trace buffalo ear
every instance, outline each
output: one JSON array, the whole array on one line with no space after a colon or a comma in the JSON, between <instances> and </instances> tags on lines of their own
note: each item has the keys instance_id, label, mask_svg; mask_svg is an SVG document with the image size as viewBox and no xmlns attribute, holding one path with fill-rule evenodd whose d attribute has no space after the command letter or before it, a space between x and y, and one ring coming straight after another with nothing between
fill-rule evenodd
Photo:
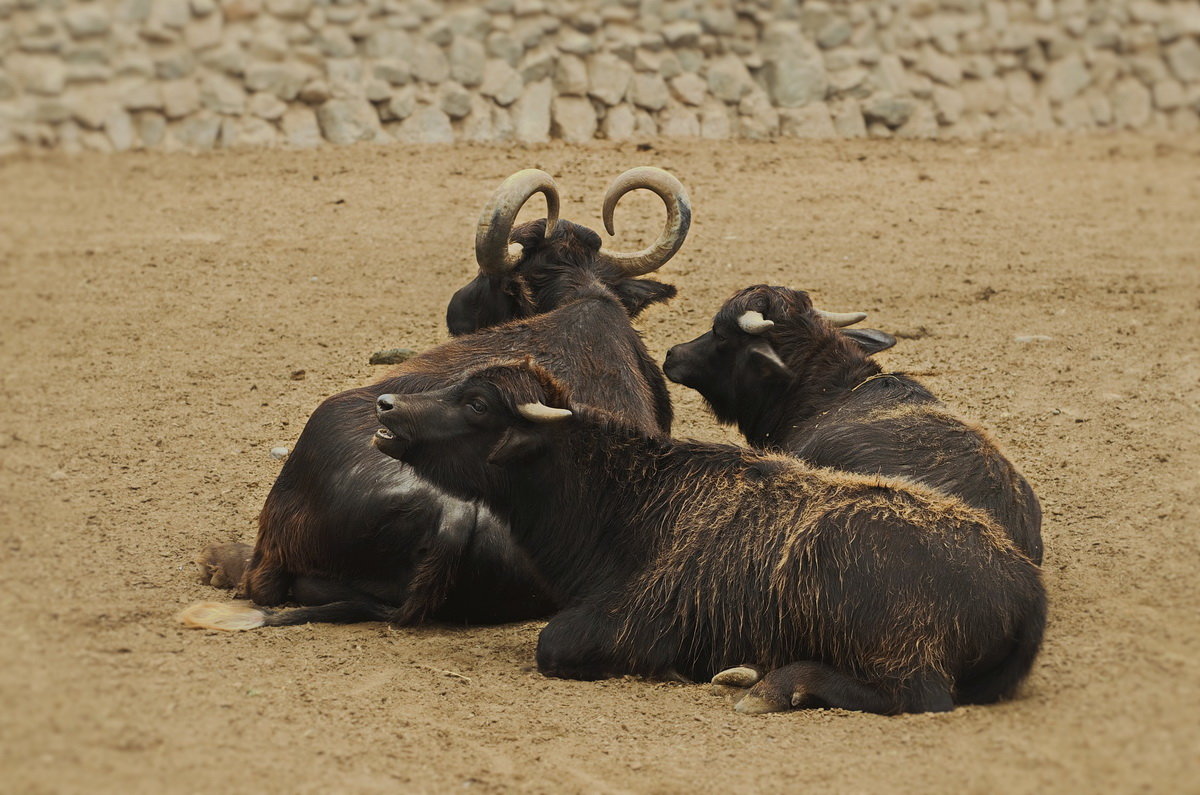
<instances>
[{"instance_id":1,"label":"buffalo ear","mask_svg":"<svg viewBox=\"0 0 1200 795\"><path fill-rule=\"evenodd\" d=\"M611 287L631 317L635 318L649 305L665 301L674 297L677 291L674 286L647 279L624 279Z\"/></svg>"},{"instance_id":2,"label":"buffalo ear","mask_svg":"<svg viewBox=\"0 0 1200 795\"><path fill-rule=\"evenodd\" d=\"M751 367L755 369L758 374L765 378L781 378L790 380L794 377L793 373L778 355L771 344L767 340L758 339L751 343L748 349L748 359Z\"/></svg>"},{"instance_id":3,"label":"buffalo ear","mask_svg":"<svg viewBox=\"0 0 1200 795\"><path fill-rule=\"evenodd\" d=\"M853 341L867 356L893 347L897 341L893 335L875 329L860 328L856 329L842 329L838 332Z\"/></svg>"},{"instance_id":4,"label":"buffalo ear","mask_svg":"<svg viewBox=\"0 0 1200 795\"><path fill-rule=\"evenodd\" d=\"M492 449L487 458L489 464L502 467L528 459L539 453L544 445L544 438L537 428L523 428L514 426L508 428L502 437Z\"/></svg>"}]
</instances>

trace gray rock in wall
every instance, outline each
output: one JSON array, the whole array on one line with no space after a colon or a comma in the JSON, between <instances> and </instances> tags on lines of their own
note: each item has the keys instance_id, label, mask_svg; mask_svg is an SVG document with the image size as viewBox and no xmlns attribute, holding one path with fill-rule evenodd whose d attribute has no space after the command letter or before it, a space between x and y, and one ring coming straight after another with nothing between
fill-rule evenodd
<instances>
[{"instance_id":1,"label":"gray rock in wall","mask_svg":"<svg viewBox=\"0 0 1200 795\"><path fill-rule=\"evenodd\" d=\"M161 114L150 111L134 114L134 125L138 138L143 146L147 148L158 148L166 137L167 121Z\"/></svg>"},{"instance_id":2,"label":"gray rock in wall","mask_svg":"<svg viewBox=\"0 0 1200 795\"><path fill-rule=\"evenodd\" d=\"M62 19L73 38L84 38L101 35L108 31L111 23L108 10L98 4L92 4L68 9Z\"/></svg>"},{"instance_id":3,"label":"gray rock in wall","mask_svg":"<svg viewBox=\"0 0 1200 795\"><path fill-rule=\"evenodd\" d=\"M619 104L625 96L633 77L633 69L629 64L610 54L598 54L589 60L589 95L610 106Z\"/></svg>"},{"instance_id":4,"label":"gray rock in wall","mask_svg":"<svg viewBox=\"0 0 1200 795\"><path fill-rule=\"evenodd\" d=\"M1200 81L1200 46L1194 38L1185 38L1169 46L1166 51L1166 58L1176 78L1181 81L1190 83Z\"/></svg>"},{"instance_id":5,"label":"gray rock in wall","mask_svg":"<svg viewBox=\"0 0 1200 795\"><path fill-rule=\"evenodd\" d=\"M127 112L121 109L115 109L109 113L104 122L104 130L114 150L119 152L131 149L136 141L132 118Z\"/></svg>"},{"instance_id":6,"label":"gray rock in wall","mask_svg":"<svg viewBox=\"0 0 1200 795\"><path fill-rule=\"evenodd\" d=\"M449 61L441 48L431 42L423 40L414 41L411 57L411 63L414 76L423 82L436 85L450 78L450 66Z\"/></svg>"},{"instance_id":7,"label":"gray rock in wall","mask_svg":"<svg viewBox=\"0 0 1200 795\"><path fill-rule=\"evenodd\" d=\"M579 97L586 96L590 85L587 67L582 59L574 55L565 55L558 58L554 78L554 87L557 95L575 96Z\"/></svg>"},{"instance_id":8,"label":"gray rock in wall","mask_svg":"<svg viewBox=\"0 0 1200 795\"><path fill-rule=\"evenodd\" d=\"M718 99L730 103L739 102L752 88L754 84L749 72L741 59L736 56L728 55L714 60L708 67L708 84L710 92Z\"/></svg>"},{"instance_id":9,"label":"gray rock in wall","mask_svg":"<svg viewBox=\"0 0 1200 795\"><path fill-rule=\"evenodd\" d=\"M670 80L670 91L675 97L685 104L695 106L701 105L707 95L707 82L699 76L690 72L681 74Z\"/></svg>"},{"instance_id":10,"label":"gray rock in wall","mask_svg":"<svg viewBox=\"0 0 1200 795\"><path fill-rule=\"evenodd\" d=\"M721 140L729 138L733 133L733 127L730 110L723 102L710 100L704 104L700 111L700 131L701 137L712 140Z\"/></svg>"},{"instance_id":11,"label":"gray rock in wall","mask_svg":"<svg viewBox=\"0 0 1200 795\"><path fill-rule=\"evenodd\" d=\"M257 92L250 97L248 103L248 111L254 116L269 121L280 119L286 112L288 108L287 104L274 95L268 92Z\"/></svg>"},{"instance_id":12,"label":"gray rock in wall","mask_svg":"<svg viewBox=\"0 0 1200 795\"><path fill-rule=\"evenodd\" d=\"M862 108L863 116L867 122L878 122L890 129L897 129L907 122L918 106L915 100L904 97L897 97L885 94L876 94L863 103Z\"/></svg>"},{"instance_id":13,"label":"gray rock in wall","mask_svg":"<svg viewBox=\"0 0 1200 795\"><path fill-rule=\"evenodd\" d=\"M464 86L474 87L478 85L483 81L486 56L483 44L477 40L460 36L454 39L449 51L450 75L453 79Z\"/></svg>"},{"instance_id":14,"label":"gray rock in wall","mask_svg":"<svg viewBox=\"0 0 1200 795\"><path fill-rule=\"evenodd\" d=\"M848 100L842 102L832 110L832 118L835 129L840 137L852 139L867 137L867 130L863 112L858 102L854 100Z\"/></svg>"},{"instance_id":15,"label":"gray rock in wall","mask_svg":"<svg viewBox=\"0 0 1200 795\"><path fill-rule=\"evenodd\" d=\"M737 128L738 136L755 140L766 139L777 136L779 125L779 113L771 103L766 93L760 89L751 92L739 103Z\"/></svg>"},{"instance_id":16,"label":"gray rock in wall","mask_svg":"<svg viewBox=\"0 0 1200 795\"><path fill-rule=\"evenodd\" d=\"M666 106L669 96L667 86L661 77L656 74L638 73L633 76L628 96L635 106L651 111L657 111L662 109Z\"/></svg>"},{"instance_id":17,"label":"gray rock in wall","mask_svg":"<svg viewBox=\"0 0 1200 795\"><path fill-rule=\"evenodd\" d=\"M364 99L330 99L318 107L316 115L322 133L326 139L335 144L347 144L362 141L371 141L376 139L381 131L379 119L373 106Z\"/></svg>"},{"instance_id":18,"label":"gray rock in wall","mask_svg":"<svg viewBox=\"0 0 1200 795\"><path fill-rule=\"evenodd\" d=\"M407 86L393 94L389 101L380 110L381 119L387 121L402 121L410 117L415 111L417 107L416 89L412 86Z\"/></svg>"},{"instance_id":19,"label":"gray rock in wall","mask_svg":"<svg viewBox=\"0 0 1200 795\"><path fill-rule=\"evenodd\" d=\"M449 116L436 107L426 106L419 109L406 119L400 126L398 133L400 140L411 143L449 143L454 141L454 134Z\"/></svg>"},{"instance_id":20,"label":"gray rock in wall","mask_svg":"<svg viewBox=\"0 0 1200 795\"><path fill-rule=\"evenodd\" d=\"M452 119L460 119L466 116L471 110L471 94L461 85L455 82L448 82L439 87L438 94L438 104L442 111Z\"/></svg>"},{"instance_id":21,"label":"gray rock in wall","mask_svg":"<svg viewBox=\"0 0 1200 795\"><path fill-rule=\"evenodd\" d=\"M699 118L693 110L682 106L673 106L666 109L661 116L659 134L667 138L696 138L701 136L701 127Z\"/></svg>"},{"instance_id":22,"label":"gray rock in wall","mask_svg":"<svg viewBox=\"0 0 1200 795\"><path fill-rule=\"evenodd\" d=\"M81 92L72 97L67 103L73 119L85 128L93 130L102 129L109 114L118 109L118 104L109 91L104 90Z\"/></svg>"},{"instance_id":23,"label":"gray rock in wall","mask_svg":"<svg viewBox=\"0 0 1200 795\"><path fill-rule=\"evenodd\" d=\"M823 139L838 137L828 106L823 102L816 102L801 108L792 108L780 110L780 134L784 137Z\"/></svg>"},{"instance_id":24,"label":"gray rock in wall","mask_svg":"<svg viewBox=\"0 0 1200 795\"><path fill-rule=\"evenodd\" d=\"M632 107L626 104L620 104L608 109L601 126L604 137L610 140L619 141L631 140L636 133L636 116Z\"/></svg>"},{"instance_id":25,"label":"gray rock in wall","mask_svg":"<svg viewBox=\"0 0 1200 795\"><path fill-rule=\"evenodd\" d=\"M66 85L67 70L64 64L55 57L41 55L23 55L11 57L6 64L24 90L30 93L48 96L56 96L62 93Z\"/></svg>"},{"instance_id":26,"label":"gray rock in wall","mask_svg":"<svg viewBox=\"0 0 1200 795\"><path fill-rule=\"evenodd\" d=\"M410 65L405 61L399 58L385 58L377 61L373 64L372 71L373 76L394 86L400 86L408 84L412 79L412 71Z\"/></svg>"},{"instance_id":27,"label":"gray rock in wall","mask_svg":"<svg viewBox=\"0 0 1200 795\"><path fill-rule=\"evenodd\" d=\"M230 78L220 75L208 75L202 83L200 91L200 99L203 106L208 109L224 115L239 115L244 112L246 103L246 94L242 86Z\"/></svg>"},{"instance_id":28,"label":"gray rock in wall","mask_svg":"<svg viewBox=\"0 0 1200 795\"><path fill-rule=\"evenodd\" d=\"M520 98L514 103L512 111L516 140L525 143L542 143L549 140L553 91L552 80L544 79L525 88Z\"/></svg>"},{"instance_id":29,"label":"gray rock in wall","mask_svg":"<svg viewBox=\"0 0 1200 795\"><path fill-rule=\"evenodd\" d=\"M1113 110L1115 123L1122 127L1135 129L1141 127L1150 120L1152 112L1152 98L1150 93L1140 81L1132 78L1126 78L1118 83L1113 94Z\"/></svg>"},{"instance_id":30,"label":"gray rock in wall","mask_svg":"<svg viewBox=\"0 0 1200 795\"><path fill-rule=\"evenodd\" d=\"M49 146L71 151L313 145L314 136L340 141L548 140L643 139L650 137L975 137L996 133L1126 128L1194 132L1200 124L1200 5L1192 0L875 0L862 2L683 0L490 0L483 4L411 0L0 0L0 112L3 146Z\"/></svg>"},{"instance_id":31,"label":"gray rock in wall","mask_svg":"<svg viewBox=\"0 0 1200 795\"><path fill-rule=\"evenodd\" d=\"M485 76L479 92L484 96L493 98L498 105L505 106L510 105L520 97L524 89L524 81L519 73L505 61L498 59L487 61L485 68Z\"/></svg>"},{"instance_id":32,"label":"gray rock in wall","mask_svg":"<svg viewBox=\"0 0 1200 795\"><path fill-rule=\"evenodd\" d=\"M551 129L552 135L569 143L579 143L592 140L596 134L598 126L595 112L590 101L585 98L574 96L558 96L553 99L552 106L553 119Z\"/></svg>"},{"instance_id":33,"label":"gray rock in wall","mask_svg":"<svg viewBox=\"0 0 1200 795\"><path fill-rule=\"evenodd\" d=\"M1087 87L1091 81L1091 75L1081 56L1077 54L1072 54L1050 66L1045 77L1045 89L1051 101L1060 103L1072 99Z\"/></svg>"}]
</instances>

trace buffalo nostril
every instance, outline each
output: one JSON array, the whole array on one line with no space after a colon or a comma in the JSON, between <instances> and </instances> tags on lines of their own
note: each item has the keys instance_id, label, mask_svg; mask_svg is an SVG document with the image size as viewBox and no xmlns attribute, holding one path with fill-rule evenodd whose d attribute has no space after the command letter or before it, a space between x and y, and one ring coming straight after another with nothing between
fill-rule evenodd
<instances>
[{"instance_id":1,"label":"buffalo nostril","mask_svg":"<svg viewBox=\"0 0 1200 795\"><path fill-rule=\"evenodd\" d=\"M393 395L382 395L377 400L377 410L380 412L384 412L389 411L395 408L395 401Z\"/></svg>"}]
</instances>

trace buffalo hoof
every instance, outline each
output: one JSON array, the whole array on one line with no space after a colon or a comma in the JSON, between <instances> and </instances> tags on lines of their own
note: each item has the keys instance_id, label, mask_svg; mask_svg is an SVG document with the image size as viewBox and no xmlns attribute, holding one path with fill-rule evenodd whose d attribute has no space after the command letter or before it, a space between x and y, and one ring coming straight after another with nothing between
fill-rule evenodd
<instances>
[{"instance_id":1,"label":"buffalo hoof","mask_svg":"<svg viewBox=\"0 0 1200 795\"><path fill-rule=\"evenodd\" d=\"M735 703L734 707L736 712L750 715L784 711L792 709L791 697L778 698L771 692L758 693L752 690Z\"/></svg>"},{"instance_id":2,"label":"buffalo hoof","mask_svg":"<svg viewBox=\"0 0 1200 795\"><path fill-rule=\"evenodd\" d=\"M718 672L711 680L712 684L741 688L749 688L756 684L762 677L762 673L756 668L749 666L738 666Z\"/></svg>"},{"instance_id":3,"label":"buffalo hoof","mask_svg":"<svg viewBox=\"0 0 1200 795\"><path fill-rule=\"evenodd\" d=\"M762 673L752 666L737 666L717 673L711 680L711 689L714 694L727 698L731 703L735 703L747 690L761 679Z\"/></svg>"},{"instance_id":4,"label":"buffalo hoof","mask_svg":"<svg viewBox=\"0 0 1200 795\"><path fill-rule=\"evenodd\" d=\"M239 543L228 543L226 544L214 544L205 548L196 559L199 571L199 582L218 588L231 589L239 586L253 551L250 545Z\"/></svg>"}]
</instances>

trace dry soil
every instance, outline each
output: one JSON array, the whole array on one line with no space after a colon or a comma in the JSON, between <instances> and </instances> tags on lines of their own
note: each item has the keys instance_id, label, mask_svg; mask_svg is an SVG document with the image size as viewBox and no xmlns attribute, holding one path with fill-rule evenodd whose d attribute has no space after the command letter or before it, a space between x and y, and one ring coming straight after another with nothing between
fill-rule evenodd
<instances>
[{"instance_id":1,"label":"dry soil","mask_svg":"<svg viewBox=\"0 0 1200 795\"><path fill-rule=\"evenodd\" d=\"M15 792L311 792L484 791L599 792L1115 790L1200 791L1200 551L1197 544L1200 401L1200 140L1105 137L977 145L899 142L406 148L401 146L182 156L13 157L0 164L0 789ZM1015 702L930 716L882 717L830 710L744 718L700 686L628 680L588 683L545 679L530 669L539 622L488 628L317 625L230 635L183 629L171 617L192 601L226 597L197 583L190 559L208 542L254 539L256 514L279 468L267 451L292 442L321 398L379 376L367 357L383 347L428 347L446 339L442 312L453 290L472 276L475 214L498 181L519 167L542 166L561 182L565 217L599 228L599 201L611 176L642 163L668 167L691 189L696 214L690 241L660 275L680 288L676 301L650 310L640 324L654 353L704 331L713 311L734 289L762 281L809 288L825 309L870 311L870 324L902 335L885 366L919 374L951 404L993 430L1042 496L1051 620L1038 666ZM631 247L652 237L662 212L650 195L630 197L618 211L618 245ZM686 389L673 387L680 436L734 440Z\"/></svg>"}]
</instances>

